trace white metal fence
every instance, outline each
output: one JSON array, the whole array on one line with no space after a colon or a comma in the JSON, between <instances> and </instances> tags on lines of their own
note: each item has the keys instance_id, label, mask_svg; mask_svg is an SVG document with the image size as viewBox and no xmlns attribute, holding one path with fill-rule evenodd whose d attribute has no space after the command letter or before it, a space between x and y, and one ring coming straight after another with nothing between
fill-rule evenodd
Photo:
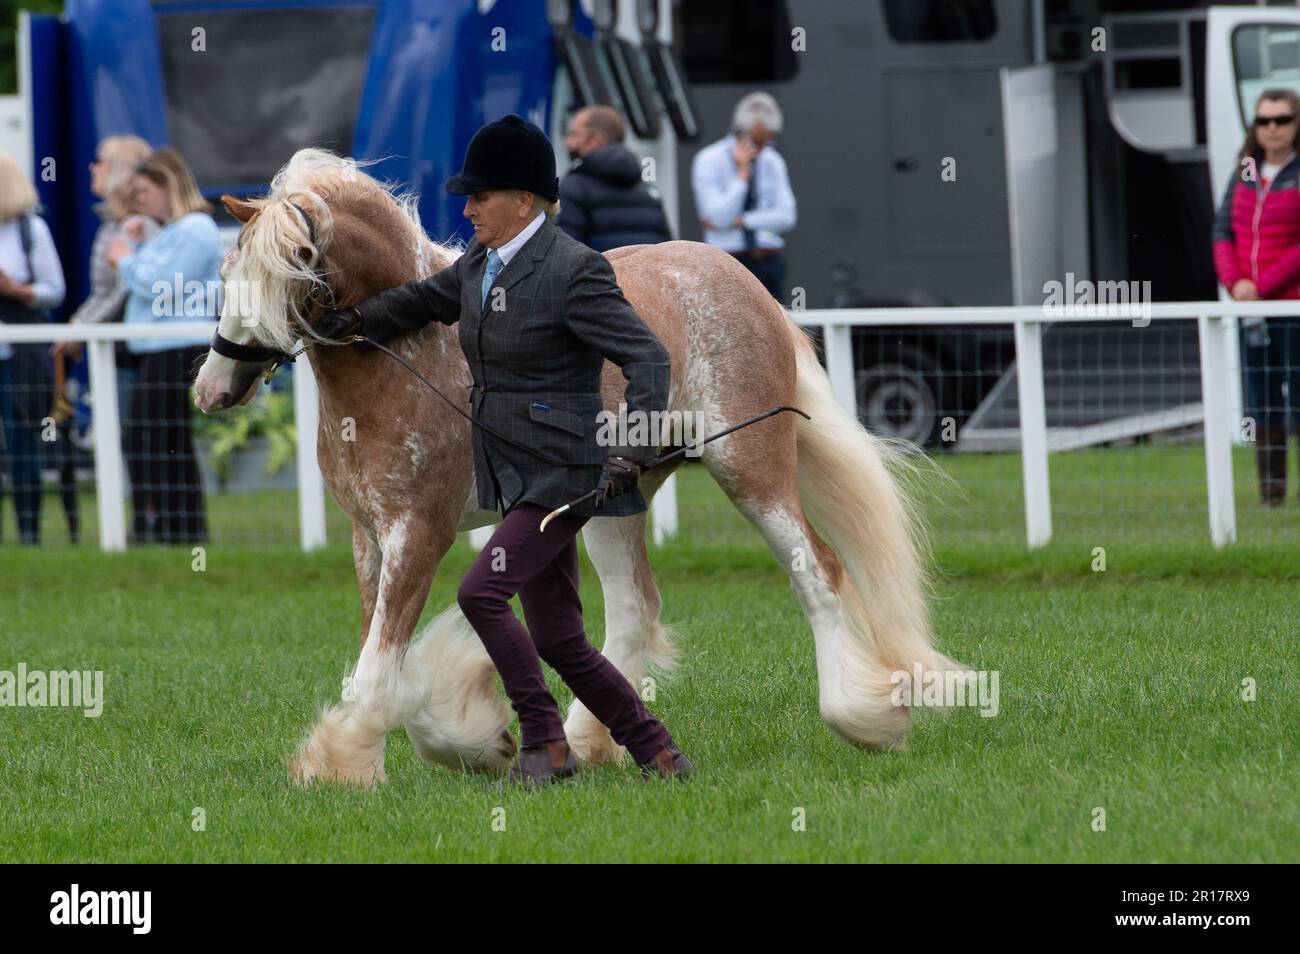
<instances>
[{"instance_id":1,"label":"white metal fence","mask_svg":"<svg viewBox=\"0 0 1300 954\"><path fill-rule=\"evenodd\" d=\"M858 371L854 366L854 329L906 329L982 325L1014 327L1015 377L1019 410L1018 433L1025 540L1033 548L1052 540L1052 497L1048 463L1052 446L1047 429L1042 338L1044 327L1055 323L1115 322L1114 312L1051 315L1042 306L974 308L814 310L794 315L803 326L821 329L827 369L837 400L854 414L858 409ZM1237 540L1232 453L1241 422L1236 317L1300 317L1300 302L1158 303L1147 306L1150 324L1179 319L1197 321L1201 403L1180 409L1187 423L1203 425L1205 498L1203 511L1213 545L1220 546ZM130 339L210 337L213 323L194 322L146 326L0 325L0 342L45 342L73 340L86 341L94 415L93 450L100 548L106 551L123 550L127 544L123 466L114 342ZM298 539L308 551L326 543L326 493L316 457L317 393L309 362L299 359L294 374L293 402L296 425ZM656 543L672 538L678 530L676 487L670 482L656 499L652 516ZM1142 335L1148 323L1143 317L1125 334ZM487 533L474 535L480 544Z\"/></svg>"},{"instance_id":2,"label":"white metal fence","mask_svg":"<svg viewBox=\"0 0 1300 954\"><path fill-rule=\"evenodd\" d=\"M1014 307L963 307L928 309L861 309L806 312L798 316L803 324L824 327L826 364L837 399L845 408L856 408L852 328L937 325L942 326L1010 324L1014 327L1026 541L1031 548L1044 545L1052 539L1052 505L1048 466L1049 444L1046 421L1042 335L1044 326L1056 323L1116 322L1116 308L1079 308L1057 315L1042 306ZM1246 302L1151 303L1133 320L1132 334L1139 335L1153 322L1192 318L1197 321L1201 392L1200 420L1204 429L1206 508L1210 538L1217 547L1237 540L1232 461L1233 438L1241 426L1241 410L1236 318L1300 316L1300 302Z\"/></svg>"}]
</instances>

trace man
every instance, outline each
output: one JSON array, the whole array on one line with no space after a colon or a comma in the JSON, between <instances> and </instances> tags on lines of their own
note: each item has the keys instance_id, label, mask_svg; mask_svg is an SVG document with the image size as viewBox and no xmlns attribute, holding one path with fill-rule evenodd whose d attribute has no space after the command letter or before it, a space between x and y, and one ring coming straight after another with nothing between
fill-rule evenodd
<instances>
[{"instance_id":1,"label":"man","mask_svg":"<svg viewBox=\"0 0 1300 954\"><path fill-rule=\"evenodd\" d=\"M617 111L607 105L582 108L571 118L564 142L573 163L560 186L561 210L555 223L570 236L598 251L638 244L652 244L671 240L672 236L659 194L648 188L642 178L642 166L637 157L622 145L625 135L623 120Z\"/></svg>"},{"instance_id":2,"label":"man","mask_svg":"<svg viewBox=\"0 0 1300 954\"><path fill-rule=\"evenodd\" d=\"M576 767L557 707L542 675L540 659L545 658L648 775L686 776L693 768L661 722L650 714L627 679L585 639L578 589L577 533L592 515L624 515L644 512L647 504L636 486L639 469L655 460L655 447L600 447L601 369L605 358L619 365L628 382L624 400L630 412L664 411L667 403L670 366L667 351L621 293L608 260L565 235L550 222L558 196L553 146L538 127L513 114L481 128L469 143L462 171L445 184L449 193L468 196L464 214L474 223L475 237L454 264L423 280L410 282L323 318L318 332L337 337L360 323L359 333L378 342L437 321L459 325L459 339L473 377L472 414L476 490L481 508L504 508L505 517L461 582L457 601L496 665L521 724L521 752L509 778L530 785L572 775ZM550 511L594 490L598 497L566 512L541 532L540 522ZM525 631L508 603L518 593L529 627Z\"/></svg>"},{"instance_id":3,"label":"man","mask_svg":"<svg viewBox=\"0 0 1300 954\"><path fill-rule=\"evenodd\" d=\"M702 149L692 161L692 182L694 197L706 241L736 256L763 284L776 299L784 303L786 266L782 251L785 243L779 234L793 229L798 216L785 162L771 144L784 126L781 109L770 94L755 91L741 99L733 113L732 130L726 137Z\"/></svg>"}]
</instances>

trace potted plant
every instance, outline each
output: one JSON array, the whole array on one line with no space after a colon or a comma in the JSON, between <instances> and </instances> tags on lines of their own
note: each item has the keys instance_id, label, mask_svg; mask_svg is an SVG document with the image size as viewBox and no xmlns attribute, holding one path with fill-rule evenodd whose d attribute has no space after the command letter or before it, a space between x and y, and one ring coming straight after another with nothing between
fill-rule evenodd
<instances>
[{"instance_id":1,"label":"potted plant","mask_svg":"<svg viewBox=\"0 0 1300 954\"><path fill-rule=\"evenodd\" d=\"M285 389L260 392L248 405L221 415L197 415L194 424L196 452L203 477L205 492L237 492L266 489L291 489L296 484L296 473L290 465L296 458L296 434L292 391Z\"/></svg>"}]
</instances>

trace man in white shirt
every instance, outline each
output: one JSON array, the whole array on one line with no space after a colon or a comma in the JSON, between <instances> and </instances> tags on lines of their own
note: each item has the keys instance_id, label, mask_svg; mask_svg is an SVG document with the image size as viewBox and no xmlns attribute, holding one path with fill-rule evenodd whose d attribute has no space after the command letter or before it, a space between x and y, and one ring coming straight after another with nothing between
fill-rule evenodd
<instances>
[{"instance_id":1,"label":"man in white shirt","mask_svg":"<svg viewBox=\"0 0 1300 954\"><path fill-rule=\"evenodd\" d=\"M783 127L782 112L772 95L754 91L741 99L733 113L732 130L727 136L699 151L692 162L692 188L706 242L731 253L756 275L773 296L784 303L785 279L784 241L779 234L793 229L797 220L796 200L790 185L786 164L772 144Z\"/></svg>"},{"instance_id":2,"label":"man in white shirt","mask_svg":"<svg viewBox=\"0 0 1300 954\"><path fill-rule=\"evenodd\" d=\"M512 239L497 247L496 251L501 261L502 268L508 265L518 251L541 227L545 221L545 213L539 208L535 215L527 226Z\"/></svg>"}]
</instances>

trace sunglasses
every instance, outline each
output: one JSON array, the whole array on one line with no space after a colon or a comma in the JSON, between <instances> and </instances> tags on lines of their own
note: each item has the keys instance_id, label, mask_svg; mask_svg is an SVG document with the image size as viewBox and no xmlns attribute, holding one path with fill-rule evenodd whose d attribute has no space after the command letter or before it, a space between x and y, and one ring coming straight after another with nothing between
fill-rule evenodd
<instances>
[{"instance_id":1,"label":"sunglasses","mask_svg":"<svg viewBox=\"0 0 1300 954\"><path fill-rule=\"evenodd\" d=\"M1268 117L1258 116L1254 117L1254 125L1261 128L1271 125L1286 126L1292 123L1297 119L1294 114Z\"/></svg>"}]
</instances>

